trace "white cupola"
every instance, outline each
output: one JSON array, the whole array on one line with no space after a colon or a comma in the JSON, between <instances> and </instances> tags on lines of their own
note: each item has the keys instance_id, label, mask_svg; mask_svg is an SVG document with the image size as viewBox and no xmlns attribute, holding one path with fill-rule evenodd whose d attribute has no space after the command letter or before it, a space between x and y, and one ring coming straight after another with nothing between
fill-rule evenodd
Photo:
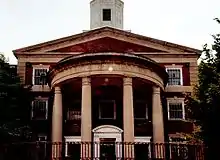
<instances>
[{"instance_id":1,"label":"white cupola","mask_svg":"<svg viewBox=\"0 0 220 160\"><path fill-rule=\"evenodd\" d=\"M90 29L94 29L107 26L120 29L123 29L123 13L124 3L120 0L92 0L90 3Z\"/></svg>"}]
</instances>

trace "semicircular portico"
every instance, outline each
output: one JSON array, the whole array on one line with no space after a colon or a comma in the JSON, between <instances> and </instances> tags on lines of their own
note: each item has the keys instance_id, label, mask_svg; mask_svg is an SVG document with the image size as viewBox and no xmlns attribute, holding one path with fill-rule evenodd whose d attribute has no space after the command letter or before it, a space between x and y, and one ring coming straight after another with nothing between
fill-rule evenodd
<instances>
[{"instance_id":1,"label":"semicircular portico","mask_svg":"<svg viewBox=\"0 0 220 160\"><path fill-rule=\"evenodd\" d=\"M68 80L80 77L85 77L99 75L116 75L124 77L137 77L151 82L163 89L166 82L167 75L164 69L158 65L153 61L147 58L130 54L110 53L92 53L88 54L85 54L74 56L69 57L61 61L51 70L49 75L51 87L58 85Z\"/></svg>"}]
</instances>

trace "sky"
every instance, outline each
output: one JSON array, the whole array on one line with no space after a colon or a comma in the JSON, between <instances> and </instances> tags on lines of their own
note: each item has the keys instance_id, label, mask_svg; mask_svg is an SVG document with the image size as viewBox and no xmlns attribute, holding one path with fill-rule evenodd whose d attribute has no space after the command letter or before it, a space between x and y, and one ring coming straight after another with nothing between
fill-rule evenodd
<instances>
[{"instance_id":1,"label":"sky","mask_svg":"<svg viewBox=\"0 0 220 160\"><path fill-rule=\"evenodd\" d=\"M31 45L75 34L80 33L84 30L90 30L90 9L89 2L92 0L0 0L0 52L5 54L9 58L9 62L13 64L17 63L16 59L13 55L12 50ZM125 5L124 12L124 30L130 30L135 33L162 40L199 49L206 43L211 44L212 42L211 34L219 33L220 27L213 19L220 16L220 0L124 0Z\"/></svg>"}]
</instances>

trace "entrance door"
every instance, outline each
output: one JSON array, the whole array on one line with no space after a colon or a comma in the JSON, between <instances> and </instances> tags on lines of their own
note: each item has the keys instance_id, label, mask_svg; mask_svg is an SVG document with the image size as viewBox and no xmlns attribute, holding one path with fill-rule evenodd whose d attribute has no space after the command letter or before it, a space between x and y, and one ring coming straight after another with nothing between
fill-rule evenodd
<instances>
[{"instance_id":1,"label":"entrance door","mask_svg":"<svg viewBox=\"0 0 220 160\"><path fill-rule=\"evenodd\" d=\"M116 148L115 143L116 139L114 138L101 138L100 141L100 160L116 160Z\"/></svg>"}]
</instances>

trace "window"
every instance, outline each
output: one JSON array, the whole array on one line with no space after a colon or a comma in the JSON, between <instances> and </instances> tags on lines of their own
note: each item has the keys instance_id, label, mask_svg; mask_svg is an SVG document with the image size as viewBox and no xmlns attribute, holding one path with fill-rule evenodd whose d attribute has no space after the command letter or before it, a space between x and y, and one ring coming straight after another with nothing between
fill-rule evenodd
<instances>
[{"instance_id":1,"label":"window","mask_svg":"<svg viewBox=\"0 0 220 160\"><path fill-rule=\"evenodd\" d=\"M81 143L81 137L79 136L66 136L64 137L65 139L65 157L70 157L72 159L80 159L81 146L80 141ZM87 145L88 144L85 144L85 148Z\"/></svg>"},{"instance_id":2,"label":"window","mask_svg":"<svg viewBox=\"0 0 220 160\"><path fill-rule=\"evenodd\" d=\"M103 9L103 21L111 21L111 9Z\"/></svg>"},{"instance_id":3,"label":"window","mask_svg":"<svg viewBox=\"0 0 220 160\"><path fill-rule=\"evenodd\" d=\"M39 153L38 151L39 154L38 155L40 159L45 159L45 158L47 154L47 136L43 135L38 135L37 139L38 143L37 142L38 147L37 145L38 149Z\"/></svg>"},{"instance_id":4,"label":"window","mask_svg":"<svg viewBox=\"0 0 220 160\"><path fill-rule=\"evenodd\" d=\"M170 158L175 159L189 159L188 154L189 154L188 151L188 146L184 144L186 144L186 138L182 137L170 137Z\"/></svg>"},{"instance_id":5,"label":"window","mask_svg":"<svg viewBox=\"0 0 220 160\"><path fill-rule=\"evenodd\" d=\"M137 119L148 119L148 110L147 103L144 101L135 101L134 106L134 118Z\"/></svg>"},{"instance_id":6,"label":"window","mask_svg":"<svg viewBox=\"0 0 220 160\"><path fill-rule=\"evenodd\" d=\"M47 84L46 81L46 77L48 70L49 69L43 68L36 68L38 69L34 69L33 74L33 84L36 85L46 85Z\"/></svg>"},{"instance_id":7,"label":"window","mask_svg":"<svg viewBox=\"0 0 220 160\"><path fill-rule=\"evenodd\" d=\"M32 103L32 119L37 120L43 120L47 119L48 109L48 100L42 99L36 99L38 100L34 100Z\"/></svg>"},{"instance_id":8,"label":"window","mask_svg":"<svg viewBox=\"0 0 220 160\"><path fill-rule=\"evenodd\" d=\"M72 107L68 108L67 116L67 120L81 120L81 101L80 100L76 100L75 102L74 100Z\"/></svg>"},{"instance_id":9,"label":"window","mask_svg":"<svg viewBox=\"0 0 220 160\"><path fill-rule=\"evenodd\" d=\"M38 137L37 141L43 142L47 141L47 136L43 135L38 135Z\"/></svg>"},{"instance_id":10,"label":"window","mask_svg":"<svg viewBox=\"0 0 220 160\"><path fill-rule=\"evenodd\" d=\"M171 119L177 120L180 119L185 119L185 115L184 104L183 100L179 101L175 101L176 100L172 101L168 101L168 118Z\"/></svg>"},{"instance_id":11,"label":"window","mask_svg":"<svg viewBox=\"0 0 220 160\"><path fill-rule=\"evenodd\" d=\"M186 142L186 138L184 137L171 137L169 138L171 143L185 143Z\"/></svg>"},{"instance_id":12,"label":"window","mask_svg":"<svg viewBox=\"0 0 220 160\"><path fill-rule=\"evenodd\" d=\"M100 101L99 104L99 118L102 119L116 119L116 108L115 101L113 100L106 100L104 101Z\"/></svg>"},{"instance_id":13,"label":"window","mask_svg":"<svg viewBox=\"0 0 220 160\"><path fill-rule=\"evenodd\" d=\"M182 68L168 68L166 69L169 77L168 78L168 85L182 85Z\"/></svg>"}]
</instances>

